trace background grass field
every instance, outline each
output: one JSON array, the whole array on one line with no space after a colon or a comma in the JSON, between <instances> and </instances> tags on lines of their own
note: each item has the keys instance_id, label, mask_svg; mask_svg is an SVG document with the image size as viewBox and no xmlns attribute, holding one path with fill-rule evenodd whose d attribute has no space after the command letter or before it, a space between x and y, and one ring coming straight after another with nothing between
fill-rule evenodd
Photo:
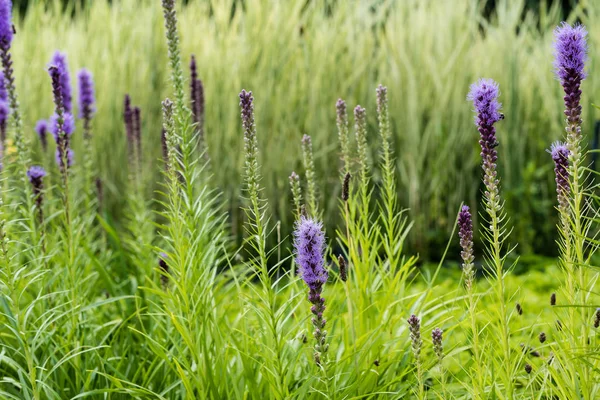
<instances>
[{"instance_id":1,"label":"background grass field","mask_svg":"<svg viewBox=\"0 0 600 400\"><path fill-rule=\"evenodd\" d=\"M258 101L257 120L263 134L261 143L264 183L274 219L282 221L285 233L291 230L290 196L287 176L301 167L300 139L304 133L312 135L322 205L327 226L336 226L336 195L339 191L335 102L341 96L351 105L360 104L367 108L372 156L376 155L375 87L379 82L388 86L399 182L398 195L402 205L408 209L416 224L409 239L424 259L438 259L440 244L445 243L461 200L476 205L481 190L475 185L480 175L477 134L473 127L470 106L465 99L469 83L480 76L489 76L500 82L506 120L499 125L500 165L507 207L514 223L520 253L552 254L555 218L550 156L544 150L562 134L561 89L552 74L551 32L561 18L558 4L541 4L537 14L524 8L524 1L499 1L488 20L482 16L482 6L475 1L380 1L352 3L338 2L324 8L320 2L289 1L243 1L190 2L180 14L182 52L185 63L195 53L206 92L206 133L217 186L223 191L235 233L241 235L239 201L242 162L237 97L240 88L252 89ZM93 71L98 87L98 114L93 147L115 221L120 221L126 177L126 143L122 118L122 97L127 92L142 109L145 176L151 183L157 175L160 155L160 101L167 92L166 54L159 1L123 1L112 4L102 0L62 11L58 3L33 3L19 21L15 52L18 91L27 94L22 100L29 135L37 119L46 118L52 111L49 83L44 70L54 49L66 50L72 70L84 66ZM591 105L599 83L593 72L584 83L584 130L591 139L595 113ZM569 20L594 21L600 10L593 2L575 8ZM597 58L594 49L600 35L594 24L588 24L591 53L589 67L593 70Z\"/></svg>"}]
</instances>

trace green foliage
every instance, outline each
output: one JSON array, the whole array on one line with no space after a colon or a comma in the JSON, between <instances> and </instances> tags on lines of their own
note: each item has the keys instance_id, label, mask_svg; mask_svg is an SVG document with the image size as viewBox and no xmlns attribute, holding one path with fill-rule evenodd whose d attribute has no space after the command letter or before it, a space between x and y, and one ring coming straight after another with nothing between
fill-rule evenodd
<instances>
[{"instance_id":1,"label":"green foliage","mask_svg":"<svg viewBox=\"0 0 600 400\"><path fill-rule=\"evenodd\" d=\"M600 301L598 290L596 193L592 173L580 165L581 186L571 214L580 219L579 230L557 233L554 228L540 228L558 240L559 260L525 258L544 265L516 276L505 229L509 216L516 227L510 242L533 237L530 226L519 218L541 218L550 227L556 222L550 160L543 150L563 131L559 87L550 74L549 32L559 20L556 5L535 24L520 2L498 1L496 15L485 21L476 2L384 1L345 3L216 0L189 4L99 0L65 15L58 4L33 3L17 26L13 55L25 137L17 147L34 141L31 126L52 112L50 83L44 67L57 42L68 51L72 69L85 66L95 73L98 102L89 144L81 139L81 121L73 138L78 162L62 174L54 162L54 148L45 154L35 145L31 156L48 170L40 209L22 172L28 157L13 148L19 125L11 129L0 184L0 397L10 399L192 399L501 398L597 398L600 394L600 345L591 312ZM455 212L465 198L474 206L480 179L476 132L465 96L468 83L481 74L494 76L501 84L506 115L499 132L499 172L508 207L498 197L475 252L475 266L486 263L486 277L464 287L453 253ZM326 222L328 283L323 287L328 350L317 364L306 287L298 276L288 237L303 208ZM196 53L206 90L206 157L198 146L199 127L192 120L183 65L191 52ZM128 166L121 106L125 91L144 109L143 152ZM427 229L436 229L446 242L434 250L441 260L437 265L417 265ZM336 125L334 103L339 96L366 105L366 120L341 116ZM236 95L242 87L253 89L257 107L241 127ZM420 318L419 340L411 344L407 320L412 313ZM432 329L443 328L443 357L433 351ZM165 133L165 163L159 160L161 126ZM100 176L105 195L94 194L92 180ZM591 20L600 10L592 7L577 16ZM313 144L302 151L301 136L309 133ZM596 81L591 73L583 93L591 93ZM348 198L340 199L340 186L348 179ZM577 251L576 260L564 256L566 247ZM600 34L591 23L591 47ZM547 300L553 291L559 295L555 307ZM335 269L345 262L347 280ZM381 79L388 89L373 90Z\"/></svg>"}]
</instances>

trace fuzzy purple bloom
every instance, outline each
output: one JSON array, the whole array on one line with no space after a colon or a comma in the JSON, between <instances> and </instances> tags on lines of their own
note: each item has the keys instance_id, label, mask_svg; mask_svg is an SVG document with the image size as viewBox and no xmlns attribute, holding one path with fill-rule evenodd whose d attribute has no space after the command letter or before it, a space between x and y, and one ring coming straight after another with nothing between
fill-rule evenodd
<instances>
[{"instance_id":1,"label":"fuzzy purple bloom","mask_svg":"<svg viewBox=\"0 0 600 400\"><path fill-rule=\"evenodd\" d=\"M12 14L12 0L0 0L0 47L4 50L8 50L11 45L14 33L13 31Z\"/></svg>"},{"instance_id":2,"label":"fuzzy purple bloom","mask_svg":"<svg viewBox=\"0 0 600 400\"><path fill-rule=\"evenodd\" d=\"M294 245L296 252L296 258L299 268L299 272L302 278L310 289L314 290L318 289L324 285L328 278L328 274L324 267L324 253L325 237L322 228L322 224L310 218L301 217L296 227L294 234Z\"/></svg>"},{"instance_id":3,"label":"fuzzy purple bloom","mask_svg":"<svg viewBox=\"0 0 600 400\"><path fill-rule=\"evenodd\" d=\"M551 144L550 153L555 165L555 176L557 196L560 207L567 211L568 203L568 195L570 191L569 177L569 173L568 169L569 165L569 151L566 144L558 141Z\"/></svg>"},{"instance_id":4,"label":"fuzzy purple bloom","mask_svg":"<svg viewBox=\"0 0 600 400\"><path fill-rule=\"evenodd\" d=\"M587 33L584 27L580 25L576 25L572 28L568 23L564 23L555 29L554 54L555 58L554 65L556 74L564 90L565 95L564 97L565 109L564 113L567 118L567 143L573 163L578 163L580 156L581 126L582 122L581 115L582 108L580 104L582 92L580 88L582 80L586 77L584 68L587 57Z\"/></svg>"},{"instance_id":5,"label":"fuzzy purple bloom","mask_svg":"<svg viewBox=\"0 0 600 400\"><path fill-rule=\"evenodd\" d=\"M599 328L600 326L600 308L597 308L595 313L594 326L595 328Z\"/></svg>"},{"instance_id":6,"label":"fuzzy purple bloom","mask_svg":"<svg viewBox=\"0 0 600 400\"><path fill-rule=\"evenodd\" d=\"M299 267L299 273L309 288L308 300L312 304L311 311L314 316L312 319L312 323L315 328L314 335L316 340L315 351L315 361L319 366L321 363L321 356L327 352L328 348L326 341L327 332L324 330L326 321L323 317L325 309L325 300L321 295L323 286L326 282L328 278L328 274L324 267L324 253L325 237L323 232L321 223L305 216L301 216L296 226L294 234L294 245L296 256L296 261Z\"/></svg>"},{"instance_id":7,"label":"fuzzy purple bloom","mask_svg":"<svg viewBox=\"0 0 600 400\"><path fill-rule=\"evenodd\" d=\"M58 70L59 76L59 80L61 88L62 99L63 105L65 112L72 113L72 92L71 87L69 70L67 61L66 54L59 51L56 51L53 56L50 63L51 66L55 66Z\"/></svg>"},{"instance_id":8,"label":"fuzzy purple bloom","mask_svg":"<svg viewBox=\"0 0 600 400\"><path fill-rule=\"evenodd\" d=\"M482 150L481 156L485 159L489 159L490 162L495 163L497 159L497 153L495 148L498 144L495 131L493 124L503 118L500 112L501 105L498 101L499 93L499 88L497 83L491 79L480 79L479 81L471 85L467 99L473 102L474 110L477 114L475 117L475 123L480 133L481 137L480 143Z\"/></svg>"},{"instance_id":9,"label":"fuzzy purple bloom","mask_svg":"<svg viewBox=\"0 0 600 400\"><path fill-rule=\"evenodd\" d=\"M40 221L43 221L43 213L41 208L43 201L43 179L47 174L43 167L39 166L31 166L28 170L26 174L32 186L33 193L35 200L36 205L38 209L38 217Z\"/></svg>"},{"instance_id":10,"label":"fuzzy purple bloom","mask_svg":"<svg viewBox=\"0 0 600 400\"><path fill-rule=\"evenodd\" d=\"M79 96L78 100L79 114L79 118L86 120L90 120L95 110L95 93L93 75L86 69L82 69L77 73L78 83L78 89Z\"/></svg>"},{"instance_id":11,"label":"fuzzy purple bloom","mask_svg":"<svg viewBox=\"0 0 600 400\"><path fill-rule=\"evenodd\" d=\"M36 125L35 130L37 134L39 137L42 148L44 152L47 150L47 135L49 131L49 128L47 120L39 120Z\"/></svg>"},{"instance_id":12,"label":"fuzzy purple bloom","mask_svg":"<svg viewBox=\"0 0 600 400\"><path fill-rule=\"evenodd\" d=\"M496 162L498 157L496 148L498 145L494 124L503 118L503 114L500 113L501 105L498 101L499 93L499 88L497 83L491 79L481 79L470 86L470 90L467 99L473 102L474 110L477 114L475 118L475 123L480 134L480 138L479 143L481 147L482 167L484 171L484 176L483 180L486 188L485 194L487 206L495 212L498 212L500 208L499 189L499 180L497 179Z\"/></svg>"},{"instance_id":13,"label":"fuzzy purple bloom","mask_svg":"<svg viewBox=\"0 0 600 400\"><path fill-rule=\"evenodd\" d=\"M554 44L554 66L556 75L563 83L576 77L580 80L585 79L586 75L584 69L587 58L587 32L584 26L577 24L573 27L564 21L554 32L555 39Z\"/></svg>"},{"instance_id":14,"label":"fuzzy purple bloom","mask_svg":"<svg viewBox=\"0 0 600 400\"><path fill-rule=\"evenodd\" d=\"M62 132L69 137L72 135L75 129L75 121L71 113L66 113L63 115L62 128ZM58 136L60 128L59 119L58 115L55 113L50 117L49 128L50 132L58 143Z\"/></svg>"},{"instance_id":15,"label":"fuzzy purple bloom","mask_svg":"<svg viewBox=\"0 0 600 400\"><path fill-rule=\"evenodd\" d=\"M28 169L27 173L27 176L31 184L35 186L35 182L39 182L42 178L46 176L47 174L43 167L39 166L32 166Z\"/></svg>"}]
</instances>

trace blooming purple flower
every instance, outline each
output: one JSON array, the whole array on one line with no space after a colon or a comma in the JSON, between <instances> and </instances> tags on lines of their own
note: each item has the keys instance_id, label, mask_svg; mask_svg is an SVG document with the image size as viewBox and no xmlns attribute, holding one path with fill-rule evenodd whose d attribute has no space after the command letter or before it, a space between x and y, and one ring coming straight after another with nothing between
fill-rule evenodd
<instances>
[{"instance_id":1,"label":"blooming purple flower","mask_svg":"<svg viewBox=\"0 0 600 400\"><path fill-rule=\"evenodd\" d=\"M47 175L45 170L40 166L31 166L28 170L26 174L32 186L33 193L38 210L40 222L43 220L43 215L41 207L43 200L43 178Z\"/></svg>"},{"instance_id":2,"label":"blooming purple flower","mask_svg":"<svg viewBox=\"0 0 600 400\"><path fill-rule=\"evenodd\" d=\"M554 54L555 58L554 63L555 73L562 83L577 77L581 80L586 78L586 74L584 68L587 57L587 32L584 26L577 24L573 27L564 21L554 32L555 39L554 44Z\"/></svg>"},{"instance_id":3,"label":"blooming purple flower","mask_svg":"<svg viewBox=\"0 0 600 400\"><path fill-rule=\"evenodd\" d=\"M27 176L30 182L30 183L34 184L40 180L47 175L47 174L43 167L39 166L32 166L28 169L27 174Z\"/></svg>"},{"instance_id":4,"label":"blooming purple flower","mask_svg":"<svg viewBox=\"0 0 600 400\"><path fill-rule=\"evenodd\" d=\"M322 228L322 224L313 219L302 216L297 224L294 234L294 244L296 255L296 261L299 267L299 272L302 278L311 290L316 290L321 288L326 282L328 278L328 274L324 267L324 253L325 237Z\"/></svg>"},{"instance_id":5,"label":"blooming purple flower","mask_svg":"<svg viewBox=\"0 0 600 400\"><path fill-rule=\"evenodd\" d=\"M73 133L75 129L75 121L71 113L65 113L63 116L63 121L62 128L64 134L70 137ZM50 117L49 128L50 132L58 142L59 124L59 119L56 113Z\"/></svg>"},{"instance_id":6,"label":"blooming purple flower","mask_svg":"<svg viewBox=\"0 0 600 400\"><path fill-rule=\"evenodd\" d=\"M7 50L9 49L13 38L12 9L12 0L0 0L0 48Z\"/></svg>"},{"instance_id":7,"label":"blooming purple flower","mask_svg":"<svg viewBox=\"0 0 600 400\"><path fill-rule=\"evenodd\" d=\"M61 88L62 99L63 105L65 112L70 113L72 112L72 92L71 87L69 70L67 61L66 54L59 51L56 51L53 56L49 65L57 67L59 75L59 80Z\"/></svg>"},{"instance_id":8,"label":"blooming purple flower","mask_svg":"<svg viewBox=\"0 0 600 400\"><path fill-rule=\"evenodd\" d=\"M95 94L93 77L90 71L84 68L79 71L77 75L78 79L79 91L78 105L79 109L79 118L84 119L91 119L92 116L95 110Z\"/></svg>"},{"instance_id":9,"label":"blooming purple flower","mask_svg":"<svg viewBox=\"0 0 600 400\"><path fill-rule=\"evenodd\" d=\"M321 223L305 216L301 216L296 226L294 234L294 244L296 256L296 261L299 267L299 273L309 288L308 300L312 304L311 311L314 316L312 319L312 323L315 328L314 335L316 340L315 351L315 361L317 365L321 365L321 356L327 352L328 348L326 341L327 332L324 330L326 321L323 317L325 306L325 300L321 295L323 285L327 282L328 274L324 267L324 251L325 239Z\"/></svg>"},{"instance_id":10,"label":"blooming purple flower","mask_svg":"<svg viewBox=\"0 0 600 400\"><path fill-rule=\"evenodd\" d=\"M47 120L39 120L36 125L35 130L39 137L40 138L40 142L44 151L44 153L47 149L47 135L49 131L49 128Z\"/></svg>"},{"instance_id":11,"label":"blooming purple flower","mask_svg":"<svg viewBox=\"0 0 600 400\"><path fill-rule=\"evenodd\" d=\"M563 87L564 91L565 114L567 118L567 144L573 163L578 163L580 156L581 126L582 122L581 117L581 113L582 109L580 104L581 96L581 92L580 88L581 82L587 76L584 69L587 58L587 33L584 27L580 25L576 25L572 28L568 23L564 23L555 29L554 53L555 59L554 64L555 72Z\"/></svg>"},{"instance_id":12,"label":"blooming purple flower","mask_svg":"<svg viewBox=\"0 0 600 400\"><path fill-rule=\"evenodd\" d=\"M486 189L486 196L490 207L497 211L500 209L498 181L496 168L497 154L496 148L498 145L494 123L503 118L503 115L500 113L501 105L498 101L499 93L498 84L491 79L480 79L479 81L471 85L467 99L473 102L474 110L477 114L475 118L475 123L480 134L480 138L479 143L481 147L482 167L484 171L484 182Z\"/></svg>"}]
</instances>

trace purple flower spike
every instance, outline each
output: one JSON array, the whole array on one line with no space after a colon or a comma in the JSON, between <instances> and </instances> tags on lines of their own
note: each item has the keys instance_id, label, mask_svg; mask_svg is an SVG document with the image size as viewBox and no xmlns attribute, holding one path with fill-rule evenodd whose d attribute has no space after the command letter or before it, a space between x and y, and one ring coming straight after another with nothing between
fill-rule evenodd
<instances>
[{"instance_id":1,"label":"purple flower spike","mask_svg":"<svg viewBox=\"0 0 600 400\"><path fill-rule=\"evenodd\" d=\"M60 82L63 105L65 112L70 113L72 112L72 92L71 87L69 70L67 61L66 54L56 50L49 65L57 67L60 76L59 81Z\"/></svg>"},{"instance_id":2,"label":"purple flower spike","mask_svg":"<svg viewBox=\"0 0 600 400\"><path fill-rule=\"evenodd\" d=\"M39 120L36 125L35 130L38 135L39 136L41 145L44 152L47 150L47 135L49 131L48 121L44 120Z\"/></svg>"},{"instance_id":3,"label":"purple flower spike","mask_svg":"<svg viewBox=\"0 0 600 400\"><path fill-rule=\"evenodd\" d=\"M469 290L472 286L473 276L473 263L474 259L473 250L473 227L472 218L469 207L464 204L458 216L458 221L460 244L462 249L461 254L463 271L466 285Z\"/></svg>"},{"instance_id":4,"label":"purple flower spike","mask_svg":"<svg viewBox=\"0 0 600 400\"><path fill-rule=\"evenodd\" d=\"M254 99L251 91L247 92L244 88L239 95L242 121L244 131L246 138L250 138L255 135L254 122L254 110L253 101Z\"/></svg>"},{"instance_id":5,"label":"purple flower spike","mask_svg":"<svg viewBox=\"0 0 600 400\"><path fill-rule=\"evenodd\" d=\"M12 11L12 0L0 0L0 48L5 49L5 50L9 49L12 42L13 36Z\"/></svg>"},{"instance_id":6,"label":"purple flower spike","mask_svg":"<svg viewBox=\"0 0 600 400\"><path fill-rule=\"evenodd\" d=\"M504 117L500 112L501 104L498 102L499 92L498 84L491 79L480 79L479 81L471 85L467 99L473 102L474 110L477 114L475 118L475 123L480 134L481 155L483 163L482 167L484 171L484 183L486 187L486 196L492 208L498 211L500 207L499 200L499 191L496 167L497 155L496 147L498 146L494 124Z\"/></svg>"},{"instance_id":7,"label":"purple flower spike","mask_svg":"<svg viewBox=\"0 0 600 400\"><path fill-rule=\"evenodd\" d=\"M164 289L168 288L169 278L169 266L167 262L168 258L167 254L163 252L162 251L159 255L159 263L158 261L160 271L161 273L161 283Z\"/></svg>"},{"instance_id":8,"label":"purple flower spike","mask_svg":"<svg viewBox=\"0 0 600 400\"><path fill-rule=\"evenodd\" d=\"M328 274L324 267L325 264L323 255L324 251L325 238L322 229L322 224L312 219L302 216L296 227L294 235L294 244L296 252L296 260L299 266L299 272L302 278L311 290L319 290L327 282Z\"/></svg>"},{"instance_id":9,"label":"purple flower spike","mask_svg":"<svg viewBox=\"0 0 600 400\"><path fill-rule=\"evenodd\" d=\"M90 120L95 110L95 93L92 73L86 69L81 69L78 73L79 99L78 105L79 109L79 118L86 120Z\"/></svg>"},{"instance_id":10,"label":"purple flower spike","mask_svg":"<svg viewBox=\"0 0 600 400\"><path fill-rule=\"evenodd\" d=\"M40 166L31 166L26 173L29 180L32 186L32 189L36 205L38 209L38 217L41 223L43 220L42 204L43 202L43 178L47 175L45 170Z\"/></svg>"},{"instance_id":11,"label":"purple flower spike","mask_svg":"<svg viewBox=\"0 0 600 400\"><path fill-rule=\"evenodd\" d=\"M440 363L443 358L443 333L442 329L438 328L435 328L432 332L432 341L434 349L434 352L438 358L439 359Z\"/></svg>"},{"instance_id":12,"label":"purple flower spike","mask_svg":"<svg viewBox=\"0 0 600 400\"><path fill-rule=\"evenodd\" d=\"M67 168L71 167L73 165L74 161L74 153L72 149L67 149L67 157L66 155L67 163ZM62 171L64 167L64 165L62 157L60 150L57 149L55 156L56 162L59 166Z\"/></svg>"},{"instance_id":13,"label":"purple flower spike","mask_svg":"<svg viewBox=\"0 0 600 400\"><path fill-rule=\"evenodd\" d=\"M70 113L64 113L63 118L62 125L63 133L69 137L72 135L75 129L75 121L73 117ZM53 114L50 118L49 129L53 136L58 142L59 124L59 118L57 114Z\"/></svg>"},{"instance_id":14,"label":"purple flower spike","mask_svg":"<svg viewBox=\"0 0 600 400\"><path fill-rule=\"evenodd\" d=\"M556 74L560 81L564 91L565 114L567 118L567 145L570 152L570 156L574 165L578 164L581 153L580 145L581 137L581 123L582 125L581 113L582 109L580 104L581 96L580 86L582 81L586 76L584 68L587 57L587 43L586 39L587 33L584 27L580 25L576 25L572 28L568 23L564 23L555 30L554 54L555 58L554 65Z\"/></svg>"},{"instance_id":15,"label":"purple flower spike","mask_svg":"<svg viewBox=\"0 0 600 400\"><path fill-rule=\"evenodd\" d=\"M315 361L317 365L321 365L321 356L327 352L328 348L326 341L327 332L324 330L326 321L323 317L325 306L325 300L321 295L323 286L326 282L328 278L328 274L325 268L324 253L325 239L321 223L305 216L301 216L294 233L294 245L296 256L296 261L299 267L299 272L302 278L309 288L308 300L312 304L311 311L314 316L312 319L312 323L315 328L314 335L316 340L315 351Z\"/></svg>"},{"instance_id":16,"label":"purple flower spike","mask_svg":"<svg viewBox=\"0 0 600 400\"><path fill-rule=\"evenodd\" d=\"M586 78L586 74L584 68L587 57L587 30L581 25L577 24L573 27L564 21L560 26L556 28L554 34L555 38L554 47L554 54L555 58L554 65L556 75L563 83L576 77L581 80Z\"/></svg>"},{"instance_id":17,"label":"purple flower spike","mask_svg":"<svg viewBox=\"0 0 600 400\"><path fill-rule=\"evenodd\" d=\"M568 168L569 166L569 151L566 144L558 141L552 144L549 151L555 164L555 179L557 186L556 190L559 206L564 210L568 210L568 195L570 191L569 176Z\"/></svg>"},{"instance_id":18,"label":"purple flower spike","mask_svg":"<svg viewBox=\"0 0 600 400\"><path fill-rule=\"evenodd\" d=\"M420 362L420 355L422 346L422 342L420 328L420 319L416 315L412 314L407 321L409 326L410 336L412 346L413 354L415 358L415 363L418 365Z\"/></svg>"},{"instance_id":19,"label":"purple flower spike","mask_svg":"<svg viewBox=\"0 0 600 400\"><path fill-rule=\"evenodd\" d=\"M6 103L9 99L8 98L8 93L4 76L4 73L0 71L0 101L5 101Z\"/></svg>"}]
</instances>

